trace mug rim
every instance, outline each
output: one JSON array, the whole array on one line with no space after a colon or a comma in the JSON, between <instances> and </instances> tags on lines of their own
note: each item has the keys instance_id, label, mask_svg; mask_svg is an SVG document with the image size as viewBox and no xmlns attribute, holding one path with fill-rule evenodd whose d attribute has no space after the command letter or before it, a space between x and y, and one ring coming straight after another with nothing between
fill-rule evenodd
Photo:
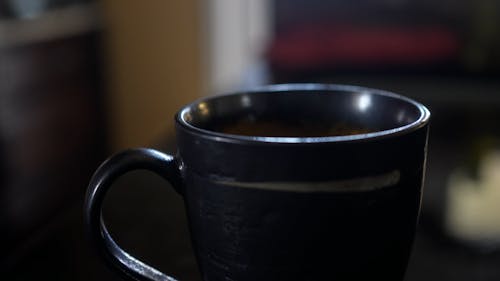
<instances>
[{"instance_id":1,"label":"mug rim","mask_svg":"<svg viewBox=\"0 0 500 281\"><path fill-rule=\"evenodd\" d=\"M388 91L360 86L337 84L327 84L308 83L304 84L275 84L262 86L230 93L200 98L182 107L175 115L175 121L177 125L189 132L205 138L211 139L219 142L261 144L316 144L327 143L371 141L391 137L405 135L421 128L428 124L431 115L426 106L410 98ZM412 105L420 112L419 117L414 121L408 124L394 128L361 134L311 137L276 137L254 136L230 134L204 129L196 126L188 122L184 117L186 112L194 105L202 103L215 98L222 98L230 96L242 95L258 93L269 93L284 92L287 91L341 91L355 93L367 92L373 94L397 99Z\"/></svg>"}]
</instances>

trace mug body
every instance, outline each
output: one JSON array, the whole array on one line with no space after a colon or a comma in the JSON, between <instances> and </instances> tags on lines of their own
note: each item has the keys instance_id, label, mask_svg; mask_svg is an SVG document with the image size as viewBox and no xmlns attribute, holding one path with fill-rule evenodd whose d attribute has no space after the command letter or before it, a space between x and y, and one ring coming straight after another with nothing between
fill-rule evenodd
<instances>
[{"instance_id":1,"label":"mug body","mask_svg":"<svg viewBox=\"0 0 500 281\"><path fill-rule=\"evenodd\" d=\"M192 240L203 280L208 281L235 280L242 281L271 280L403 280L415 232L420 207L427 141L429 113L425 107L409 99L387 92L359 87L328 85L281 85L254 91L202 99L183 108L176 116L176 128L179 166ZM287 120L300 126L316 123L362 128L361 132L337 136L300 136L296 137L237 135L225 132L221 128L241 121L259 124L260 120Z\"/></svg>"}]
</instances>

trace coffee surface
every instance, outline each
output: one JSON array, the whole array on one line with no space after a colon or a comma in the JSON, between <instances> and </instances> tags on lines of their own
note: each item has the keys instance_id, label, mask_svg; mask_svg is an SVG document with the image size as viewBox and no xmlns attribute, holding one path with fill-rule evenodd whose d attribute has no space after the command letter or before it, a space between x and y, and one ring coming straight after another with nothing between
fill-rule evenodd
<instances>
[{"instance_id":1,"label":"coffee surface","mask_svg":"<svg viewBox=\"0 0 500 281\"><path fill-rule=\"evenodd\" d=\"M241 120L223 125L216 129L217 131L228 134L251 136L276 137L317 137L340 136L369 133L375 131L369 129L351 125L345 123L339 122L333 125L322 124L318 122L307 121L293 122L287 122L279 120L261 120L257 121L247 120Z\"/></svg>"}]
</instances>

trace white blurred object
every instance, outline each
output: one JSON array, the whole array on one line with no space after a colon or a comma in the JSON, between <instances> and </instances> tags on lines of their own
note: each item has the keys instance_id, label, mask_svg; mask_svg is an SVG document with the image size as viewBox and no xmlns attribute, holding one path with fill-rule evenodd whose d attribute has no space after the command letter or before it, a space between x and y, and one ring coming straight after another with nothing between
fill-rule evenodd
<instances>
[{"instance_id":1,"label":"white blurred object","mask_svg":"<svg viewBox=\"0 0 500 281\"><path fill-rule=\"evenodd\" d=\"M207 9L208 31L208 63L209 67L208 72L210 90L214 93L222 93L244 88L266 84L268 75L267 68L262 57L264 51L272 35L272 1L262 0L209 0Z\"/></svg>"},{"instance_id":2,"label":"white blurred object","mask_svg":"<svg viewBox=\"0 0 500 281\"><path fill-rule=\"evenodd\" d=\"M493 150L486 154L480 163L479 172L479 180L472 179L464 171L458 171L450 176L448 188L446 220L449 233L459 239L487 246L500 245L500 151Z\"/></svg>"}]
</instances>

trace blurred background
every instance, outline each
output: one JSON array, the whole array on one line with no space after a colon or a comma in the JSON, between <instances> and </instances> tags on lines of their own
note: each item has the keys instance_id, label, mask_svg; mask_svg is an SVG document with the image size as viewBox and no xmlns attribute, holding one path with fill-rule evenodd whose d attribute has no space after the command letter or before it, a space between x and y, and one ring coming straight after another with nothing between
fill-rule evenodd
<instances>
[{"instance_id":1,"label":"blurred background","mask_svg":"<svg viewBox=\"0 0 500 281\"><path fill-rule=\"evenodd\" d=\"M389 90L412 97L428 105L433 112L423 210L406 280L500 280L500 19L500 2L493 0L462 1L368 0L353 1L249 0L96 1L86 0L0 0L0 275L7 280L122 280L105 266L83 235L82 210L84 192L92 173L107 156L127 147L148 146L175 154L173 116L179 107L199 97L249 88L270 83L310 82L352 84ZM105 205L105 217L116 240L134 255L182 280L200 280L191 249L182 200L160 177L137 170L117 180Z\"/></svg>"}]
</instances>

